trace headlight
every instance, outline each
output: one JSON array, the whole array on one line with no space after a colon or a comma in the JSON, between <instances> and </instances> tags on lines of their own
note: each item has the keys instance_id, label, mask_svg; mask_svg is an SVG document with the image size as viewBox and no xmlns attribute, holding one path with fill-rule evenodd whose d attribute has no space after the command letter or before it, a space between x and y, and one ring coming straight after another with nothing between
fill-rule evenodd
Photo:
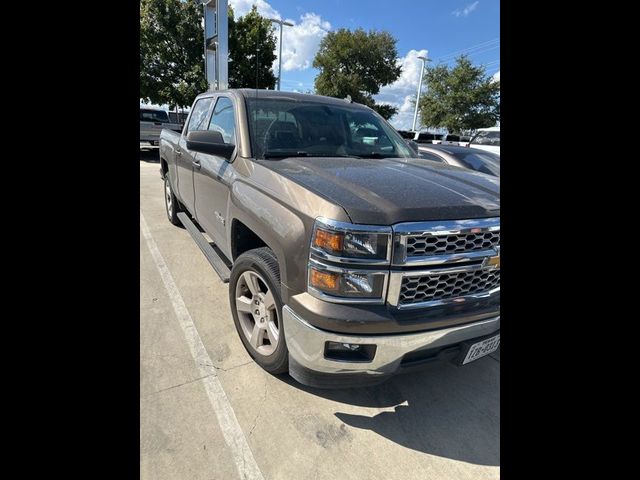
<instances>
[{"instance_id":1,"label":"headlight","mask_svg":"<svg viewBox=\"0 0 640 480\"><path fill-rule=\"evenodd\" d=\"M311 245L312 251L322 258L343 263L369 264L374 265L389 263L390 259L391 231L390 227L371 226L351 224L318 218L314 226Z\"/></svg>"},{"instance_id":2,"label":"headlight","mask_svg":"<svg viewBox=\"0 0 640 480\"><path fill-rule=\"evenodd\" d=\"M386 285L387 272L363 270L356 270L326 265L311 259L308 266L308 288L310 292L319 298L341 302L383 303Z\"/></svg>"},{"instance_id":3,"label":"headlight","mask_svg":"<svg viewBox=\"0 0 640 480\"><path fill-rule=\"evenodd\" d=\"M313 228L308 269L308 291L313 295L324 300L340 303L384 303L389 272L391 249L391 227L360 225L334 221L324 218L318 218ZM375 269L375 265L385 269Z\"/></svg>"}]
</instances>

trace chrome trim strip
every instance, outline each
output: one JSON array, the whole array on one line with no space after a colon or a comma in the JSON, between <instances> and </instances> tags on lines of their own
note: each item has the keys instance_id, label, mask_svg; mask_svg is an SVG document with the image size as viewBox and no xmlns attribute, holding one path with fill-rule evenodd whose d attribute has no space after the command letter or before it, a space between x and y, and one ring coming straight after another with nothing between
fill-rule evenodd
<instances>
[{"instance_id":1,"label":"chrome trim strip","mask_svg":"<svg viewBox=\"0 0 640 480\"><path fill-rule=\"evenodd\" d=\"M313 246L310 247L312 255L318 257L322 260L332 261L332 262L345 264L366 265L374 266L379 265L388 267L389 263L388 257L391 249L391 242L388 242L387 254L387 258L378 260L373 260L364 258L352 257L340 257L328 254L325 251Z\"/></svg>"},{"instance_id":2,"label":"chrome trim strip","mask_svg":"<svg viewBox=\"0 0 640 480\"><path fill-rule=\"evenodd\" d=\"M328 302L344 304L370 304L383 305L385 302L389 279L389 272L387 269L383 270L374 270L351 268L343 268L331 265L327 265L311 258L307 268L307 289L308 293L317 298ZM310 285L310 270L309 265L320 270L343 273L383 275L383 279L382 292L381 297L368 298L364 297L338 297L327 294L318 290Z\"/></svg>"},{"instance_id":3,"label":"chrome trim strip","mask_svg":"<svg viewBox=\"0 0 640 480\"><path fill-rule=\"evenodd\" d=\"M403 265L410 266L444 265L453 264L464 262L477 260L498 255L499 251L496 249L488 249L486 250L480 250L444 255L421 256L411 257L406 260Z\"/></svg>"},{"instance_id":4,"label":"chrome trim strip","mask_svg":"<svg viewBox=\"0 0 640 480\"><path fill-rule=\"evenodd\" d=\"M500 231L500 217L490 217L492 218L462 220L444 221L414 222L399 223L393 226L394 233L405 235L428 235L432 234L441 235L449 235L471 233L471 229L479 228L484 231Z\"/></svg>"}]
</instances>

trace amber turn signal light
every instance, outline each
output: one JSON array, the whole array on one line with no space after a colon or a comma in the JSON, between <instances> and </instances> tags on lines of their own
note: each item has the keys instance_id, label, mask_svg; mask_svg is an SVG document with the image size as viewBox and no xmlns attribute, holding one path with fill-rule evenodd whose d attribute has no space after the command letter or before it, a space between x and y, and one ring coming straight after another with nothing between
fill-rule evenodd
<instances>
[{"instance_id":1,"label":"amber turn signal light","mask_svg":"<svg viewBox=\"0 0 640 480\"><path fill-rule=\"evenodd\" d=\"M335 252L341 252L343 247L343 234L332 232L318 228L315 231L315 235L313 245L324 250L327 250Z\"/></svg>"},{"instance_id":2,"label":"amber turn signal light","mask_svg":"<svg viewBox=\"0 0 640 480\"><path fill-rule=\"evenodd\" d=\"M310 272L310 285L320 290L325 291L337 292L339 288L339 274L334 272L320 271L315 269L311 267Z\"/></svg>"}]
</instances>

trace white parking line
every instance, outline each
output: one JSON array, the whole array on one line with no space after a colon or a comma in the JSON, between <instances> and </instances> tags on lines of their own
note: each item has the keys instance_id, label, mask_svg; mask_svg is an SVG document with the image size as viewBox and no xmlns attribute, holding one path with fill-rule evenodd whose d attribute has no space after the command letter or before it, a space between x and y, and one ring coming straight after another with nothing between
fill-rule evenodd
<instances>
[{"instance_id":1,"label":"white parking line","mask_svg":"<svg viewBox=\"0 0 640 480\"><path fill-rule=\"evenodd\" d=\"M206 392L215 413L226 443L230 449L240 477L249 480L265 480L254 458L251 450L217 375L216 371L181 295L165 262L150 232L142 211L140 211L140 223L142 233L162 279L193 358L199 371Z\"/></svg>"}]
</instances>

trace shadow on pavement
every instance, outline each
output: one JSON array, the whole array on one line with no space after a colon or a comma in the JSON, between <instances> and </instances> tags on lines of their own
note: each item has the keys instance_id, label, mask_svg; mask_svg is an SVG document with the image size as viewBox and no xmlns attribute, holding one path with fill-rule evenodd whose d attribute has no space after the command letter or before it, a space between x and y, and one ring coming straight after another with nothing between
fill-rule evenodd
<instances>
[{"instance_id":1,"label":"shadow on pavement","mask_svg":"<svg viewBox=\"0 0 640 480\"><path fill-rule=\"evenodd\" d=\"M140 145L140 160L150 163L159 163L159 149L156 147L146 146Z\"/></svg>"},{"instance_id":2,"label":"shadow on pavement","mask_svg":"<svg viewBox=\"0 0 640 480\"><path fill-rule=\"evenodd\" d=\"M340 403L365 407L394 409L371 416L350 414L338 411L334 415L344 423L354 428L370 430L400 445L417 451L479 465L500 466L500 420L499 361L490 357L486 357L464 367L458 367L449 363L434 363L421 372L399 375L378 386L360 389L325 390L303 386L287 375L278 378L302 391Z\"/></svg>"}]
</instances>

